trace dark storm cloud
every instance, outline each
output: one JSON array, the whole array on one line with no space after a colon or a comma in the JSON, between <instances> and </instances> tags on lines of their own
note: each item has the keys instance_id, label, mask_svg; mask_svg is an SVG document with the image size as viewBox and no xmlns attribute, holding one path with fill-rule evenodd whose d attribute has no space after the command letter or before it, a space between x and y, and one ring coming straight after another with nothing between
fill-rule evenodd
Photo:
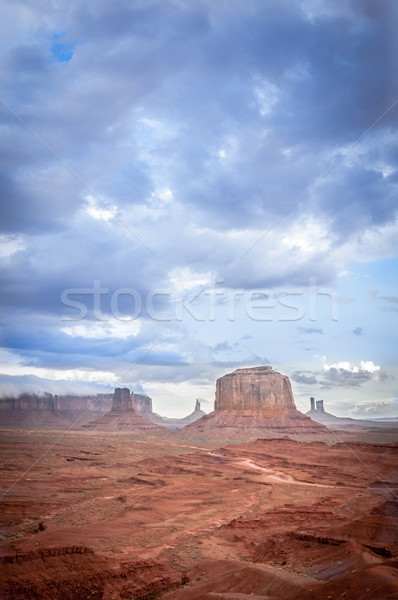
<instances>
[{"instance_id":1,"label":"dark storm cloud","mask_svg":"<svg viewBox=\"0 0 398 600\"><path fill-rule=\"evenodd\" d=\"M313 385L318 384L318 382L315 375L307 375L300 372L295 372L291 375L291 379L296 382L308 385Z\"/></svg>"},{"instance_id":2,"label":"dark storm cloud","mask_svg":"<svg viewBox=\"0 0 398 600\"><path fill-rule=\"evenodd\" d=\"M349 370L343 367L335 367L333 366L324 372L324 380L322 383L322 387L326 388L331 387L357 387L373 379L377 379L383 381L387 379L388 377L387 373L382 369L375 373L374 371L369 371L366 367L362 367L355 371Z\"/></svg>"},{"instance_id":3,"label":"dark storm cloud","mask_svg":"<svg viewBox=\"0 0 398 600\"><path fill-rule=\"evenodd\" d=\"M156 287L169 286L170 274L188 268L223 278L227 288L259 289L302 284L312 275L320 283L332 282L340 267L330 255L348 241L355 242L367 230L394 222L396 209L396 149L392 134L398 111L392 111L273 228L275 222L382 114L398 96L394 23L397 11L396 3L353 0L338 8L334 2L323 2L309 14L307 4L290 0L241 2L179 1L113 1L56 3L40 0L29 7L17 2L8 7L9 31L3 31L1 100L10 108L0 105L2 233L22 236L22 248L4 259L1 272L2 300L10 315L3 343L42 364L87 364L96 357L101 365L145 348L147 334L115 341L66 335L61 317L65 308L59 300L64 289L91 286L95 280L111 290L102 307L108 314L111 293L122 287L132 287L144 298ZM306 222L316 218L326 230L330 247L298 256L301 247L284 239L300 217ZM183 363L185 352L173 349L155 351L150 359L164 364ZM269 227L271 231L242 261L241 257ZM100 215L110 207L114 217ZM300 333L322 333L316 327Z\"/></svg>"},{"instance_id":4,"label":"dark storm cloud","mask_svg":"<svg viewBox=\"0 0 398 600\"><path fill-rule=\"evenodd\" d=\"M217 352L222 352L234 350L232 344L225 340L225 341L219 343L214 347L214 351Z\"/></svg>"},{"instance_id":5,"label":"dark storm cloud","mask_svg":"<svg viewBox=\"0 0 398 600\"><path fill-rule=\"evenodd\" d=\"M318 202L321 209L333 221L333 228L338 234L338 238L343 239L354 232L364 230L369 227L383 224L392 220L397 210L396 197L396 182L373 169L371 164L347 167L343 165L334 172L331 177L333 181L328 178L320 184ZM368 161L373 160L368 155ZM369 151L369 155L374 154Z\"/></svg>"},{"instance_id":6,"label":"dark storm cloud","mask_svg":"<svg viewBox=\"0 0 398 600\"><path fill-rule=\"evenodd\" d=\"M134 129L134 119L145 114L170 123L178 128L177 136L153 150L154 158L167 167L169 180L179 200L203 209L203 220L211 212L221 227L254 222L262 215L280 214L331 161L330 151L355 140L395 97L391 88L392 58L389 36L381 31L390 21L385 11L373 16L373 22L357 3L355 18L319 14L316 22L310 22L294 1L257 3L251 10L243 10L239 3L213 7L206 3L153 2L147 6L104 2L92 7L73 5L67 16L68 39L80 41L72 60L65 65L49 65L49 49L45 58L32 49L30 53L35 82L41 76L40 105L29 106L28 120L55 150L72 163L83 179L100 191L108 185L117 192L114 168L105 177L98 172L105 162L105 154ZM28 109L19 92L28 86L24 57L29 50L18 45L5 67L16 72L13 89L6 94L6 101L18 101L18 110L24 114ZM220 164L216 154L223 139L233 136L239 141L236 156L227 167ZM356 211L358 202L373 203L378 189L372 184L367 194L351 192L352 199L344 204ZM329 199L322 201L325 209L335 205L336 197L328 186ZM354 175L350 169L340 177L340 185L345 187ZM362 171L358 175L366 187L373 172ZM392 216L379 208L373 216L381 220ZM294 160L282 157L285 148L293 148ZM93 150L100 163L97 168L89 155ZM62 15L54 12L54 29ZM54 159L43 157L43 169ZM119 128L123 118L128 128ZM344 219L354 220L351 211ZM315 160L314 149L321 155Z\"/></svg>"}]
</instances>

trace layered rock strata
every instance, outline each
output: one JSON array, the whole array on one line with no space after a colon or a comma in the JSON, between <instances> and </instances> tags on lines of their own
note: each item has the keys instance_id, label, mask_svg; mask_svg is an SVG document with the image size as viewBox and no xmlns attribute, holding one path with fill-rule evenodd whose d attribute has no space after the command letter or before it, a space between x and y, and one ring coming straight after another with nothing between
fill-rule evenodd
<instances>
[{"instance_id":1,"label":"layered rock strata","mask_svg":"<svg viewBox=\"0 0 398 600\"><path fill-rule=\"evenodd\" d=\"M262 367L239 369L220 378L216 383L216 394L214 407L215 411L227 410L278 411L295 408L292 390L289 378L275 371L269 366Z\"/></svg>"}]
</instances>

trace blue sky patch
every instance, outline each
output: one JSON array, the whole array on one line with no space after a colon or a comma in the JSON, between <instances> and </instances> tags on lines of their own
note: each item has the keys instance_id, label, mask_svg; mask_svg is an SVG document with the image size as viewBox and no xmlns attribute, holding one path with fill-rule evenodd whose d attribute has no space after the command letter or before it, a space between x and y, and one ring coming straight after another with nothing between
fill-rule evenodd
<instances>
[{"instance_id":1,"label":"blue sky patch","mask_svg":"<svg viewBox=\"0 0 398 600\"><path fill-rule=\"evenodd\" d=\"M64 43L60 42L58 43L54 43L51 48L52 53L57 62L69 62L73 57L74 49L74 45L69 43Z\"/></svg>"}]
</instances>

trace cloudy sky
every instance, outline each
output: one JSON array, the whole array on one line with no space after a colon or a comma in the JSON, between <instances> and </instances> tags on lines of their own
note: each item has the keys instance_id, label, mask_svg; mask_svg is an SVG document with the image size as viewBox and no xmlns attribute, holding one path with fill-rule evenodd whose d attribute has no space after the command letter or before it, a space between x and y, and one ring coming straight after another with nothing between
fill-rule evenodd
<instances>
[{"instance_id":1,"label":"cloudy sky","mask_svg":"<svg viewBox=\"0 0 398 600\"><path fill-rule=\"evenodd\" d=\"M109 391L119 385L150 393L157 411L174 417L190 413L196 398L202 398L205 411L212 408L216 378L240 366L270 365L291 377L298 409L307 410L309 395L324 400L328 411L353 416L391 416L398 414L396 334L398 303L397 276L397 153L398 92L397 3L391 0L104 0L93 2L46 0L4 0L1 6L0 30L1 54L0 120L2 217L1 224L2 353L0 366L2 395L30 391L72 392Z\"/></svg>"}]
</instances>

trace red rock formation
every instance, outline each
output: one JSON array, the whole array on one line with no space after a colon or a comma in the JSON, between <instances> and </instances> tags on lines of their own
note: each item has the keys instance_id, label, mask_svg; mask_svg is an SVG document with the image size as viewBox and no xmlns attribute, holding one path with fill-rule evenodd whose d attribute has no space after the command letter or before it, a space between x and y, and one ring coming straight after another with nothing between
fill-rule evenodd
<instances>
[{"instance_id":1,"label":"red rock formation","mask_svg":"<svg viewBox=\"0 0 398 600\"><path fill-rule=\"evenodd\" d=\"M159 426L140 415L137 411L137 405L133 394L130 395L130 390L127 388L116 388L114 392L111 411L105 414L91 423L84 425L84 427L104 431L127 431L142 430L159 429Z\"/></svg>"},{"instance_id":2,"label":"red rock formation","mask_svg":"<svg viewBox=\"0 0 398 600\"><path fill-rule=\"evenodd\" d=\"M130 395L130 390L127 388L116 388L113 395L112 402L112 411L117 411L126 412L135 410L136 407L134 401Z\"/></svg>"},{"instance_id":3,"label":"red rock formation","mask_svg":"<svg viewBox=\"0 0 398 600\"><path fill-rule=\"evenodd\" d=\"M261 437L292 435L310 435L321 436L328 432L327 428L314 421L297 410L295 406L289 378L275 371L270 366L263 366L253 368L239 369L218 379L216 385L215 410L181 430L181 435L188 436L223 439L253 439Z\"/></svg>"},{"instance_id":4,"label":"red rock formation","mask_svg":"<svg viewBox=\"0 0 398 600\"><path fill-rule=\"evenodd\" d=\"M238 369L218 379L216 383L216 397L214 407L215 410L276 410L293 409L295 408L292 390L289 378L275 371L269 366L262 366L262 367Z\"/></svg>"}]
</instances>

